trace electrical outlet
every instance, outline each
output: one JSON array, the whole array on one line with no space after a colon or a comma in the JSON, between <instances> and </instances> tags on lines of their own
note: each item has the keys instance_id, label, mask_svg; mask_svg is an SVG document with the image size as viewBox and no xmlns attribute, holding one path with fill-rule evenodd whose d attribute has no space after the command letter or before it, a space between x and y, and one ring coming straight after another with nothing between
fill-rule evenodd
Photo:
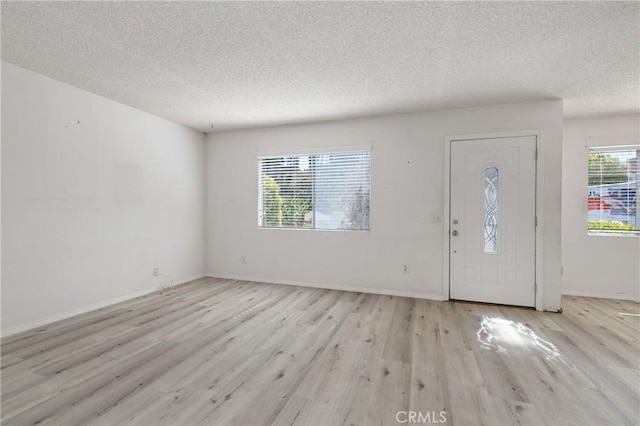
<instances>
[{"instance_id":1,"label":"electrical outlet","mask_svg":"<svg viewBox=\"0 0 640 426\"><path fill-rule=\"evenodd\" d=\"M402 270L402 271L404 274L408 274L409 272L409 266L408 264L404 264Z\"/></svg>"},{"instance_id":2,"label":"electrical outlet","mask_svg":"<svg viewBox=\"0 0 640 426\"><path fill-rule=\"evenodd\" d=\"M432 219L431 222L434 223L441 223L441 221L442 221L440 216L438 215L432 215Z\"/></svg>"},{"instance_id":3,"label":"electrical outlet","mask_svg":"<svg viewBox=\"0 0 640 426\"><path fill-rule=\"evenodd\" d=\"M160 268L157 267L153 268L153 276L156 277L157 277L159 273L159 269Z\"/></svg>"}]
</instances>

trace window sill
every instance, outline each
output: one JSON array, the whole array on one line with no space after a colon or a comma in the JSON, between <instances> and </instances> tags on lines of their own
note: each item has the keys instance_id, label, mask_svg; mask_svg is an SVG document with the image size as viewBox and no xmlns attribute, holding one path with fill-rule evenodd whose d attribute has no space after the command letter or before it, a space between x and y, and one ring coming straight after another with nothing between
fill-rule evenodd
<instances>
[{"instance_id":1,"label":"window sill","mask_svg":"<svg viewBox=\"0 0 640 426\"><path fill-rule=\"evenodd\" d=\"M588 236L594 236L615 237L640 237L640 231L595 231L589 230L587 233Z\"/></svg>"},{"instance_id":2,"label":"window sill","mask_svg":"<svg viewBox=\"0 0 640 426\"><path fill-rule=\"evenodd\" d=\"M305 228L283 227L264 227L258 226L258 230L265 230L288 231L306 231L326 232L349 233L366 233L370 232L370 229L363 230L349 229L334 229L312 228Z\"/></svg>"}]
</instances>

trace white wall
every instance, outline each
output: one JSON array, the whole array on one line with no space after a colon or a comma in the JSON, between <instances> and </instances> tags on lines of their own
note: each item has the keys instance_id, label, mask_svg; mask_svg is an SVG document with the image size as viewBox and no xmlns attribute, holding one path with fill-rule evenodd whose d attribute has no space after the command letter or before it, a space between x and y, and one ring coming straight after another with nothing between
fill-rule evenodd
<instances>
[{"instance_id":1,"label":"white wall","mask_svg":"<svg viewBox=\"0 0 640 426\"><path fill-rule=\"evenodd\" d=\"M562 129L562 104L559 100L381 117L210 134L206 147L200 133L98 96L3 62L2 67L2 335L9 334L152 290L165 281L151 276L153 267L181 282L204 275L205 267L208 274L323 287L340 287L442 299L442 223L431 223L431 217L443 215L443 138L452 134L536 130L542 132L542 154L545 166L544 201L544 308L551 310L559 309L560 279L560 168ZM367 144L373 141L372 231L367 233L269 230L257 229L257 152ZM402 264L409 264L409 274L402 274Z\"/></svg>"},{"instance_id":2,"label":"white wall","mask_svg":"<svg viewBox=\"0 0 640 426\"><path fill-rule=\"evenodd\" d=\"M637 145L640 140L640 114L609 117L568 120L564 123L563 174L562 228L563 293L577 295L635 300L640 300L640 236L601 236L587 235L586 227L587 209L587 175L588 155L586 147L625 145Z\"/></svg>"},{"instance_id":3,"label":"white wall","mask_svg":"<svg viewBox=\"0 0 640 426\"><path fill-rule=\"evenodd\" d=\"M562 100L548 100L537 102L378 117L322 123L216 133L208 136L206 145L207 179L207 270L209 275L286 283L297 283L326 287L358 289L439 299L443 297L443 223L430 223L433 215L443 216L443 146L446 135L527 130L540 130L543 134L541 152L544 168L543 202L545 214L543 226L544 242L544 276L537 279L544 286L544 309L553 310L560 308L560 237ZM327 231L257 229L257 152L357 145L365 145L373 141L372 170L371 231L367 233ZM409 274L402 274L402 264L409 264Z\"/></svg>"},{"instance_id":4,"label":"white wall","mask_svg":"<svg viewBox=\"0 0 640 426\"><path fill-rule=\"evenodd\" d=\"M173 276L178 282L202 276L204 269L204 136L200 133L87 92L3 62L2 74L2 330L4 335L158 287L163 281L152 277L153 267L159 267L161 273Z\"/></svg>"}]
</instances>

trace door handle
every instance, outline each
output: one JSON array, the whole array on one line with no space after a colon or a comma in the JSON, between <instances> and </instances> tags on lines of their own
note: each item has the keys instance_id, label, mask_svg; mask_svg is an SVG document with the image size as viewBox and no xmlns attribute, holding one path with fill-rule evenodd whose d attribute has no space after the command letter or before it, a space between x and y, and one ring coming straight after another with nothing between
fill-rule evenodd
<instances>
[{"instance_id":1,"label":"door handle","mask_svg":"<svg viewBox=\"0 0 640 426\"><path fill-rule=\"evenodd\" d=\"M453 230L452 233L453 236L458 236L459 234L458 230Z\"/></svg>"}]
</instances>

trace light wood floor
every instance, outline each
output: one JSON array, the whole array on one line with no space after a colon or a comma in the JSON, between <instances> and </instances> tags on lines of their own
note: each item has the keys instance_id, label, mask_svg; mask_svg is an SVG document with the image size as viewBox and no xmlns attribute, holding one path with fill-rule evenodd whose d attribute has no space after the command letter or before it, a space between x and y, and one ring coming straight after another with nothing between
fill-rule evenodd
<instances>
[{"instance_id":1,"label":"light wood floor","mask_svg":"<svg viewBox=\"0 0 640 426\"><path fill-rule=\"evenodd\" d=\"M574 297L563 298L564 314L542 313L530 310L468 303L449 303L356 293L203 278L167 295L152 294L2 339L2 424L114 425L261 424L340 425L406 424L410 411L418 412L414 420L460 424L634 424L640 423L640 318L618 313L638 313L638 303Z\"/></svg>"}]
</instances>

